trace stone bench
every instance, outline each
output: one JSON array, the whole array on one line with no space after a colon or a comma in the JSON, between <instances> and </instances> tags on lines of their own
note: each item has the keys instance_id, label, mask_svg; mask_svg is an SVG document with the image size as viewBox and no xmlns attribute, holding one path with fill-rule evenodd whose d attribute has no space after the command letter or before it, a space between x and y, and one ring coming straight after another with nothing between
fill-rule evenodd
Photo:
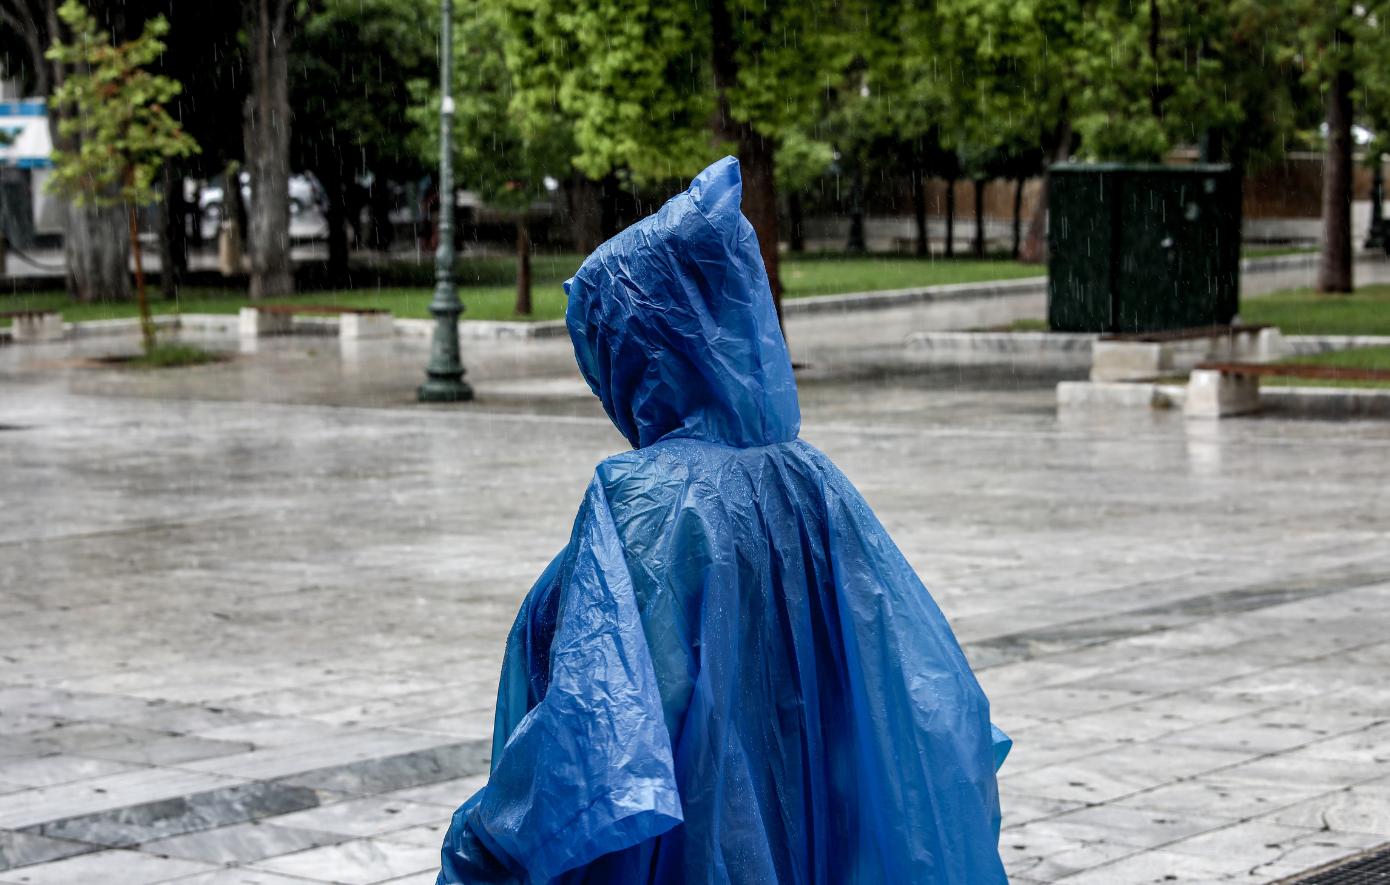
<instances>
[{"instance_id":1,"label":"stone bench","mask_svg":"<svg viewBox=\"0 0 1390 885\"><path fill-rule=\"evenodd\" d=\"M1104 336L1093 343L1090 381L1149 381L1190 371L1200 362L1223 361L1265 362L1283 357L1282 337L1279 328L1268 326L1220 325L1162 332Z\"/></svg>"},{"instance_id":2,"label":"stone bench","mask_svg":"<svg viewBox=\"0 0 1390 885\"><path fill-rule=\"evenodd\" d=\"M293 315L301 314L339 315L339 337L345 339L385 338L394 336L394 316L390 311L365 308L286 304L260 304L240 308L239 331L242 336L253 337L288 334L293 331Z\"/></svg>"},{"instance_id":3,"label":"stone bench","mask_svg":"<svg viewBox=\"0 0 1390 885\"><path fill-rule=\"evenodd\" d=\"M38 310L0 311L0 318L12 319L11 340L15 342L28 342L62 340L65 336L62 314L58 311Z\"/></svg>"},{"instance_id":4,"label":"stone bench","mask_svg":"<svg viewBox=\"0 0 1390 885\"><path fill-rule=\"evenodd\" d=\"M1317 379L1383 381L1390 382L1390 370L1367 369L1317 365L1278 365L1243 363L1201 363L1191 371L1184 408L1187 417L1218 418L1256 412L1261 406L1259 379L1264 376Z\"/></svg>"}]
</instances>

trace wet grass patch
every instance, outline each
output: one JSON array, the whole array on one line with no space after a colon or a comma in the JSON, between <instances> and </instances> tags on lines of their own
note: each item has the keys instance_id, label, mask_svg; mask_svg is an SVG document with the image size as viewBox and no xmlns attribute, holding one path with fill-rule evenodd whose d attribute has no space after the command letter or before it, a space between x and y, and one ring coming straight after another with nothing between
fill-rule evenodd
<instances>
[{"instance_id":1,"label":"wet grass patch","mask_svg":"<svg viewBox=\"0 0 1390 885\"><path fill-rule=\"evenodd\" d=\"M1284 291L1242 300L1240 315L1245 324L1277 325L1284 335L1390 335L1390 285L1381 284L1362 287L1349 294L1322 294L1306 288Z\"/></svg>"},{"instance_id":2,"label":"wet grass patch","mask_svg":"<svg viewBox=\"0 0 1390 885\"><path fill-rule=\"evenodd\" d=\"M1334 351L1312 355L1298 356L1280 360L1275 364L1329 366L1356 369L1370 369L1390 371L1390 346ZM1279 376L1267 376L1262 379L1262 385L1275 386L1390 388L1390 381L1382 381L1347 379L1315 379Z\"/></svg>"},{"instance_id":3,"label":"wet grass patch","mask_svg":"<svg viewBox=\"0 0 1390 885\"><path fill-rule=\"evenodd\" d=\"M132 355L110 355L94 360L101 365L152 369L189 367L227 361L231 359L230 355L209 351L188 343L167 341L158 343L148 351Z\"/></svg>"},{"instance_id":4,"label":"wet grass patch","mask_svg":"<svg viewBox=\"0 0 1390 885\"><path fill-rule=\"evenodd\" d=\"M950 259L892 255L848 256L840 252L782 257L783 296L789 298L1011 279L1044 275L1045 268L1000 258ZM460 263L458 293L465 307L464 319L532 321L562 319L568 301L561 284L576 272L583 256L564 254L533 257L532 314L516 315L515 261L502 258L470 259ZM428 319L433 287L400 284L305 291L273 303L382 309L402 318ZM73 302L64 291L35 291L0 295L0 310L54 310L62 312L65 321L73 322L134 317L139 313L134 301ZM183 286L175 300L151 299L151 312L157 316L184 313L233 314L251 303L244 289L209 286Z\"/></svg>"}]
</instances>

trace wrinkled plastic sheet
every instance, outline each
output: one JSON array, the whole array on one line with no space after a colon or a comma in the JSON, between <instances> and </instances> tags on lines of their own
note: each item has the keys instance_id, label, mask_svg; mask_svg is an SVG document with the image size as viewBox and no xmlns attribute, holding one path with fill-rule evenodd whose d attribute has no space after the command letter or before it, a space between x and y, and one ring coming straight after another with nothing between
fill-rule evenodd
<instances>
[{"instance_id":1,"label":"wrinkled plastic sheet","mask_svg":"<svg viewBox=\"0 0 1390 885\"><path fill-rule=\"evenodd\" d=\"M851 483L822 453L800 440L795 384L751 228L741 215L738 164L728 158L712 166L659 212L599 248L569 284L568 323L582 372L634 450L602 461L580 507L569 542L528 593L508 639L499 689L490 782L457 811L443 846L440 883L765 883L1007 885L997 850L999 811L995 773L1011 743L989 720L988 703L937 605Z\"/></svg>"}]
</instances>

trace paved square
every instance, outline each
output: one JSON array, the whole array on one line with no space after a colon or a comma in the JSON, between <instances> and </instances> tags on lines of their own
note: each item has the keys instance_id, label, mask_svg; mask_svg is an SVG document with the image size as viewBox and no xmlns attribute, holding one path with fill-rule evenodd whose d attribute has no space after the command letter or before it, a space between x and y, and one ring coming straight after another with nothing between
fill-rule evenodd
<instances>
[{"instance_id":1,"label":"paved square","mask_svg":"<svg viewBox=\"0 0 1390 885\"><path fill-rule=\"evenodd\" d=\"M88 367L80 360L132 344L118 339L0 349L0 884L96 881L193 885L432 882L442 828L485 771L501 645L522 594L562 543L596 461L626 446L577 379L565 341L469 344L465 356L482 399L465 407L425 408L410 402L425 359L424 342L265 341L230 363L160 374ZM1000 845L1014 884L1271 882L1390 840L1390 424L1247 419L1199 424L1167 412L1056 412L1050 379L998 369L900 374L892 354L811 353L801 379L805 439L825 450L861 489L950 618L1016 748L1001 772L1005 825Z\"/></svg>"}]
</instances>

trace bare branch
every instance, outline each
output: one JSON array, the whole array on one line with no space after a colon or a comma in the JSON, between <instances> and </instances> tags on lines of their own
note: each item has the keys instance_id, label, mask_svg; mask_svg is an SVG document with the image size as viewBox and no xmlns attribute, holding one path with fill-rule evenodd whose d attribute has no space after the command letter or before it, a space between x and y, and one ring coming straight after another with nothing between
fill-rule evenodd
<instances>
[{"instance_id":1,"label":"bare branch","mask_svg":"<svg viewBox=\"0 0 1390 885\"><path fill-rule=\"evenodd\" d=\"M12 0L0 0L0 19L19 33L25 41L35 71L37 91L46 96L51 92L52 80L50 64L44 57L45 48L43 40L43 31L32 8L28 2Z\"/></svg>"}]
</instances>

